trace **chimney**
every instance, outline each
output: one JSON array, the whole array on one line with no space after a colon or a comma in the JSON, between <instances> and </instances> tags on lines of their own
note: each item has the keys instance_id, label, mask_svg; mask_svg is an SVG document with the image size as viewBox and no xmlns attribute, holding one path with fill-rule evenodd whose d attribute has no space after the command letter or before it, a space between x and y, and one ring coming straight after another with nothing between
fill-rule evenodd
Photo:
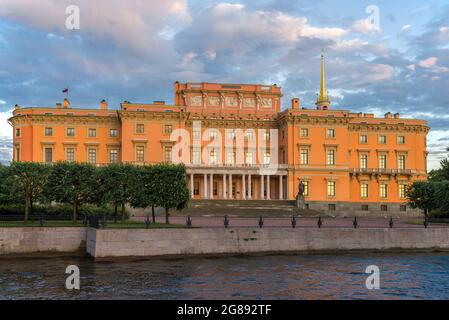
<instances>
[{"instance_id":1,"label":"chimney","mask_svg":"<svg viewBox=\"0 0 449 320\"><path fill-rule=\"evenodd\" d=\"M395 119L399 119L400 117L400 113L395 113L394 116Z\"/></svg>"},{"instance_id":2,"label":"chimney","mask_svg":"<svg viewBox=\"0 0 449 320\"><path fill-rule=\"evenodd\" d=\"M293 98L291 101L291 108L295 110L299 110L300 105L300 101L299 98Z\"/></svg>"},{"instance_id":3,"label":"chimney","mask_svg":"<svg viewBox=\"0 0 449 320\"><path fill-rule=\"evenodd\" d=\"M66 97L63 102L63 107L66 108L70 108L70 103L68 99Z\"/></svg>"},{"instance_id":4,"label":"chimney","mask_svg":"<svg viewBox=\"0 0 449 320\"><path fill-rule=\"evenodd\" d=\"M103 99L100 103L100 109L105 110L107 110L107 105L108 107L106 100Z\"/></svg>"},{"instance_id":5,"label":"chimney","mask_svg":"<svg viewBox=\"0 0 449 320\"><path fill-rule=\"evenodd\" d=\"M14 108L16 109L20 109L20 106L17 104L15 104Z\"/></svg>"},{"instance_id":6,"label":"chimney","mask_svg":"<svg viewBox=\"0 0 449 320\"><path fill-rule=\"evenodd\" d=\"M56 109L58 109L62 108L62 104L60 103L56 103Z\"/></svg>"}]
</instances>

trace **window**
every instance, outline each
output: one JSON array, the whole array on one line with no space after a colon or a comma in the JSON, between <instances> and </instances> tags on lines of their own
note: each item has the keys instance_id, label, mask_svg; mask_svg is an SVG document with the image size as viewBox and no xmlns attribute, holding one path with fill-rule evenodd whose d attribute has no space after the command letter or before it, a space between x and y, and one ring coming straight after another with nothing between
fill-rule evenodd
<instances>
[{"instance_id":1,"label":"window","mask_svg":"<svg viewBox=\"0 0 449 320\"><path fill-rule=\"evenodd\" d=\"M364 183L363 182L360 186L360 194L362 198L368 198L368 184Z\"/></svg>"},{"instance_id":2,"label":"window","mask_svg":"<svg viewBox=\"0 0 449 320\"><path fill-rule=\"evenodd\" d=\"M248 166L249 165L253 164L253 156L252 152L246 152L245 155L245 162Z\"/></svg>"},{"instance_id":3,"label":"window","mask_svg":"<svg viewBox=\"0 0 449 320\"><path fill-rule=\"evenodd\" d=\"M172 147L170 146L166 146L164 149L164 161L167 162L171 162L172 160Z\"/></svg>"},{"instance_id":4,"label":"window","mask_svg":"<svg viewBox=\"0 0 449 320\"><path fill-rule=\"evenodd\" d=\"M228 139L230 140L234 140L235 138L235 132L233 131L228 131Z\"/></svg>"},{"instance_id":5,"label":"window","mask_svg":"<svg viewBox=\"0 0 449 320\"><path fill-rule=\"evenodd\" d=\"M173 130L173 129L172 125L168 124L167 123L164 127L164 133L167 134L171 134Z\"/></svg>"},{"instance_id":6,"label":"window","mask_svg":"<svg viewBox=\"0 0 449 320\"><path fill-rule=\"evenodd\" d=\"M267 130L264 134L264 141L270 141L270 132L268 131Z\"/></svg>"},{"instance_id":7,"label":"window","mask_svg":"<svg viewBox=\"0 0 449 320\"><path fill-rule=\"evenodd\" d=\"M200 164L200 151L198 150L194 150L192 153L192 163L195 164Z\"/></svg>"},{"instance_id":8,"label":"window","mask_svg":"<svg viewBox=\"0 0 449 320\"><path fill-rule=\"evenodd\" d=\"M20 130L18 127L15 132L17 137L21 136L20 135Z\"/></svg>"},{"instance_id":9,"label":"window","mask_svg":"<svg viewBox=\"0 0 449 320\"><path fill-rule=\"evenodd\" d=\"M117 163L119 159L118 158L118 153L119 153L117 149L113 149L109 150L109 162L112 163Z\"/></svg>"},{"instance_id":10,"label":"window","mask_svg":"<svg viewBox=\"0 0 449 320\"><path fill-rule=\"evenodd\" d=\"M264 151L264 155L263 164L270 164L271 162L271 155L270 151L266 151L265 153Z\"/></svg>"},{"instance_id":11,"label":"window","mask_svg":"<svg viewBox=\"0 0 449 320\"><path fill-rule=\"evenodd\" d=\"M94 128L89 128L88 131L88 137L96 137L96 129Z\"/></svg>"},{"instance_id":12,"label":"window","mask_svg":"<svg viewBox=\"0 0 449 320\"><path fill-rule=\"evenodd\" d=\"M309 194L310 182L308 181L302 181L302 182L304 186L304 190L303 195L305 196L309 196Z\"/></svg>"},{"instance_id":13,"label":"window","mask_svg":"<svg viewBox=\"0 0 449 320\"><path fill-rule=\"evenodd\" d=\"M407 209L406 210L407 206L405 205L400 205L400 210L401 212L405 212Z\"/></svg>"},{"instance_id":14,"label":"window","mask_svg":"<svg viewBox=\"0 0 449 320\"><path fill-rule=\"evenodd\" d=\"M364 211L368 211L369 209L369 205L361 205L361 210Z\"/></svg>"},{"instance_id":15,"label":"window","mask_svg":"<svg viewBox=\"0 0 449 320\"><path fill-rule=\"evenodd\" d=\"M329 165L335 165L335 150L331 149L329 149L328 151L327 149L326 156L326 164Z\"/></svg>"},{"instance_id":16,"label":"window","mask_svg":"<svg viewBox=\"0 0 449 320\"><path fill-rule=\"evenodd\" d=\"M300 136L303 137L307 137L309 136L309 132L308 128L301 128L300 131Z\"/></svg>"},{"instance_id":17,"label":"window","mask_svg":"<svg viewBox=\"0 0 449 320\"><path fill-rule=\"evenodd\" d=\"M384 155L379 155L379 168L381 169L385 169L387 165L387 155L383 154Z\"/></svg>"},{"instance_id":18,"label":"window","mask_svg":"<svg viewBox=\"0 0 449 320\"><path fill-rule=\"evenodd\" d=\"M336 209L336 204L328 204L328 210L331 211L335 211Z\"/></svg>"},{"instance_id":19,"label":"window","mask_svg":"<svg viewBox=\"0 0 449 320\"><path fill-rule=\"evenodd\" d=\"M381 198L387 198L388 194L388 185L383 183L379 185L380 190L379 188L379 194Z\"/></svg>"},{"instance_id":20,"label":"window","mask_svg":"<svg viewBox=\"0 0 449 320\"><path fill-rule=\"evenodd\" d=\"M144 124L136 124L136 128L134 129L136 129L135 133L138 134L143 134L144 132Z\"/></svg>"},{"instance_id":21,"label":"window","mask_svg":"<svg viewBox=\"0 0 449 320\"><path fill-rule=\"evenodd\" d=\"M209 134L210 140L217 140L218 138L218 132L216 131L210 131L210 136Z\"/></svg>"},{"instance_id":22,"label":"window","mask_svg":"<svg viewBox=\"0 0 449 320\"><path fill-rule=\"evenodd\" d=\"M405 136L398 136L397 139L397 143L400 144L405 144Z\"/></svg>"},{"instance_id":23,"label":"window","mask_svg":"<svg viewBox=\"0 0 449 320\"><path fill-rule=\"evenodd\" d=\"M405 169L405 164L406 156L404 155L398 155L398 169Z\"/></svg>"},{"instance_id":24,"label":"window","mask_svg":"<svg viewBox=\"0 0 449 320\"><path fill-rule=\"evenodd\" d=\"M53 128L50 127L46 127L45 130L45 136L52 136L53 134Z\"/></svg>"},{"instance_id":25,"label":"window","mask_svg":"<svg viewBox=\"0 0 449 320\"><path fill-rule=\"evenodd\" d=\"M20 147L16 147L15 150L15 161L20 161Z\"/></svg>"},{"instance_id":26,"label":"window","mask_svg":"<svg viewBox=\"0 0 449 320\"><path fill-rule=\"evenodd\" d=\"M406 198L406 185L404 184L399 184L399 198L403 198L402 199Z\"/></svg>"},{"instance_id":27,"label":"window","mask_svg":"<svg viewBox=\"0 0 449 320\"><path fill-rule=\"evenodd\" d=\"M331 197L335 197L336 193L336 182L334 181L328 181L327 184L327 196Z\"/></svg>"},{"instance_id":28,"label":"window","mask_svg":"<svg viewBox=\"0 0 449 320\"><path fill-rule=\"evenodd\" d=\"M368 141L368 136L366 135L360 135L359 140L360 143L362 144L366 144Z\"/></svg>"},{"instance_id":29,"label":"window","mask_svg":"<svg viewBox=\"0 0 449 320\"><path fill-rule=\"evenodd\" d=\"M145 147L143 146L136 146L136 161L139 162L144 162L145 160Z\"/></svg>"},{"instance_id":30,"label":"window","mask_svg":"<svg viewBox=\"0 0 449 320\"><path fill-rule=\"evenodd\" d=\"M214 149L210 151L209 156L209 164L216 164L218 161L218 154L216 150Z\"/></svg>"},{"instance_id":31,"label":"window","mask_svg":"<svg viewBox=\"0 0 449 320\"><path fill-rule=\"evenodd\" d=\"M379 138L379 144L386 144L387 142L387 137L384 135L380 135Z\"/></svg>"},{"instance_id":32,"label":"window","mask_svg":"<svg viewBox=\"0 0 449 320\"><path fill-rule=\"evenodd\" d=\"M229 164L233 164L231 165L235 164L235 152L231 151L233 152L228 152L227 155L227 163Z\"/></svg>"},{"instance_id":33,"label":"window","mask_svg":"<svg viewBox=\"0 0 449 320\"><path fill-rule=\"evenodd\" d=\"M73 148L67 148L66 151L66 160L70 162L71 162L75 161L75 149Z\"/></svg>"},{"instance_id":34,"label":"window","mask_svg":"<svg viewBox=\"0 0 449 320\"><path fill-rule=\"evenodd\" d=\"M197 130L194 130L192 136L193 134L193 140L197 141L201 139L201 132Z\"/></svg>"},{"instance_id":35,"label":"window","mask_svg":"<svg viewBox=\"0 0 449 320\"><path fill-rule=\"evenodd\" d=\"M116 129L110 129L110 137L117 137L118 135L118 130Z\"/></svg>"},{"instance_id":36,"label":"window","mask_svg":"<svg viewBox=\"0 0 449 320\"><path fill-rule=\"evenodd\" d=\"M386 205L381 205L380 208L381 206L381 211L388 211L388 206Z\"/></svg>"},{"instance_id":37,"label":"window","mask_svg":"<svg viewBox=\"0 0 449 320\"><path fill-rule=\"evenodd\" d=\"M360 168L365 169L368 167L368 155L364 154L363 154L361 155L360 156Z\"/></svg>"},{"instance_id":38,"label":"window","mask_svg":"<svg viewBox=\"0 0 449 320\"><path fill-rule=\"evenodd\" d=\"M300 164L304 165L308 165L309 161L308 162L309 158L309 150L307 149L301 149L300 152Z\"/></svg>"},{"instance_id":39,"label":"window","mask_svg":"<svg viewBox=\"0 0 449 320\"><path fill-rule=\"evenodd\" d=\"M67 128L66 133L66 134L68 137L72 137L75 136L75 128Z\"/></svg>"},{"instance_id":40,"label":"window","mask_svg":"<svg viewBox=\"0 0 449 320\"><path fill-rule=\"evenodd\" d=\"M96 163L97 159L96 161L97 150L93 148L89 148L88 151L88 162L91 163Z\"/></svg>"},{"instance_id":41,"label":"window","mask_svg":"<svg viewBox=\"0 0 449 320\"><path fill-rule=\"evenodd\" d=\"M245 134L246 139L249 140L253 140L253 132L251 131L246 131Z\"/></svg>"},{"instance_id":42,"label":"window","mask_svg":"<svg viewBox=\"0 0 449 320\"><path fill-rule=\"evenodd\" d=\"M327 129L327 133L326 134L327 138L334 138L336 137L335 130L336 129Z\"/></svg>"},{"instance_id":43,"label":"window","mask_svg":"<svg viewBox=\"0 0 449 320\"><path fill-rule=\"evenodd\" d=\"M48 147L44 149L44 157L45 155L44 161L47 163L51 163L53 160L53 149Z\"/></svg>"}]
</instances>

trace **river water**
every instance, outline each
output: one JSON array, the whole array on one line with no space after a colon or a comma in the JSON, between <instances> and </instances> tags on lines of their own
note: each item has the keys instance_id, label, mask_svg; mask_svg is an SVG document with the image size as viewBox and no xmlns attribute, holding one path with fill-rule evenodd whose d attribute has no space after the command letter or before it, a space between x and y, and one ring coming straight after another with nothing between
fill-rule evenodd
<instances>
[{"instance_id":1,"label":"river water","mask_svg":"<svg viewBox=\"0 0 449 320\"><path fill-rule=\"evenodd\" d=\"M449 253L391 253L387 254L371 253L352 254L324 255L283 255L243 256L208 258L203 257L172 259L155 259L106 263L94 263L91 259L77 257L49 258L0 258L0 299L449 299ZM75 292L65 289L65 270L68 265L77 265L80 269L80 290ZM365 285L368 274L364 272L369 265L377 265L380 270L380 289L368 290Z\"/></svg>"}]
</instances>

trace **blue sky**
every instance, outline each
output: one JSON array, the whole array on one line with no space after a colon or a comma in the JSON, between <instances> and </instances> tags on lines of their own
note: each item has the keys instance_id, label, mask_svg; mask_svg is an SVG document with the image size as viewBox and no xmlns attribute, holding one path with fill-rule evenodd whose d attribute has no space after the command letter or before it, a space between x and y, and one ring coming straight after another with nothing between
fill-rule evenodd
<instances>
[{"instance_id":1,"label":"blue sky","mask_svg":"<svg viewBox=\"0 0 449 320\"><path fill-rule=\"evenodd\" d=\"M53 106L64 98L60 91L68 85L72 106L97 108L101 99L106 99L111 107L118 108L120 101L143 102L158 100L173 101L173 81L195 81L279 84L284 91L283 106L288 107L291 97L299 97L303 106L312 108L319 83L319 55L322 47L326 52L327 84L334 108L375 113L378 117L389 111L400 112L403 116L428 120L432 129L429 135L430 168L437 167L440 159L446 156L445 148L449 143L449 1L325 1L321 0L309 1L266 0L252 1L192 1L182 0L152 1L113 0L107 1L57 0L0 0L0 161L7 162L11 155L11 129L6 121L15 103L24 106ZM80 8L80 30L66 30L66 7L73 4ZM366 7L375 5L379 11L379 29L368 28Z\"/></svg>"}]
</instances>

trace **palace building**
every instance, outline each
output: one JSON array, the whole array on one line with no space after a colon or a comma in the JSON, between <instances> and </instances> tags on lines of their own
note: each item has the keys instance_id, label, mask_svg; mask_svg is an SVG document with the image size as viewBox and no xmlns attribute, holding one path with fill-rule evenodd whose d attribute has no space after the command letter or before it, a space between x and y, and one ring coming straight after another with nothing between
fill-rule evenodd
<instances>
[{"instance_id":1,"label":"palace building","mask_svg":"<svg viewBox=\"0 0 449 320\"><path fill-rule=\"evenodd\" d=\"M413 211L405 205L406 188L411 182L427 178L426 136L429 130L426 121L400 118L399 113L387 113L379 119L372 114L351 112L347 110L333 110L325 88L324 59L322 54L320 91L314 108L302 107L298 98L293 98L289 107L281 109L281 87L274 85L196 83L174 83L174 105L168 105L163 101L156 101L150 104L123 102L118 110L109 108L105 100L101 101L99 108L86 109L72 108L67 99L53 107L26 107L16 106L9 121L13 128L14 161L54 162L62 160L94 163L100 165L117 162L125 162L137 164L171 162L178 140L170 138L176 129L185 130L193 142L188 145L186 164L189 188L194 199L225 199L256 200L295 199L300 181L304 184L305 201L310 209L325 210L378 211ZM242 140L242 150L236 150L235 140ZM260 152L261 144L268 147ZM276 170L262 170L271 166ZM217 139L224 143L213 144Z\"/></svg>"}]
</instances>

